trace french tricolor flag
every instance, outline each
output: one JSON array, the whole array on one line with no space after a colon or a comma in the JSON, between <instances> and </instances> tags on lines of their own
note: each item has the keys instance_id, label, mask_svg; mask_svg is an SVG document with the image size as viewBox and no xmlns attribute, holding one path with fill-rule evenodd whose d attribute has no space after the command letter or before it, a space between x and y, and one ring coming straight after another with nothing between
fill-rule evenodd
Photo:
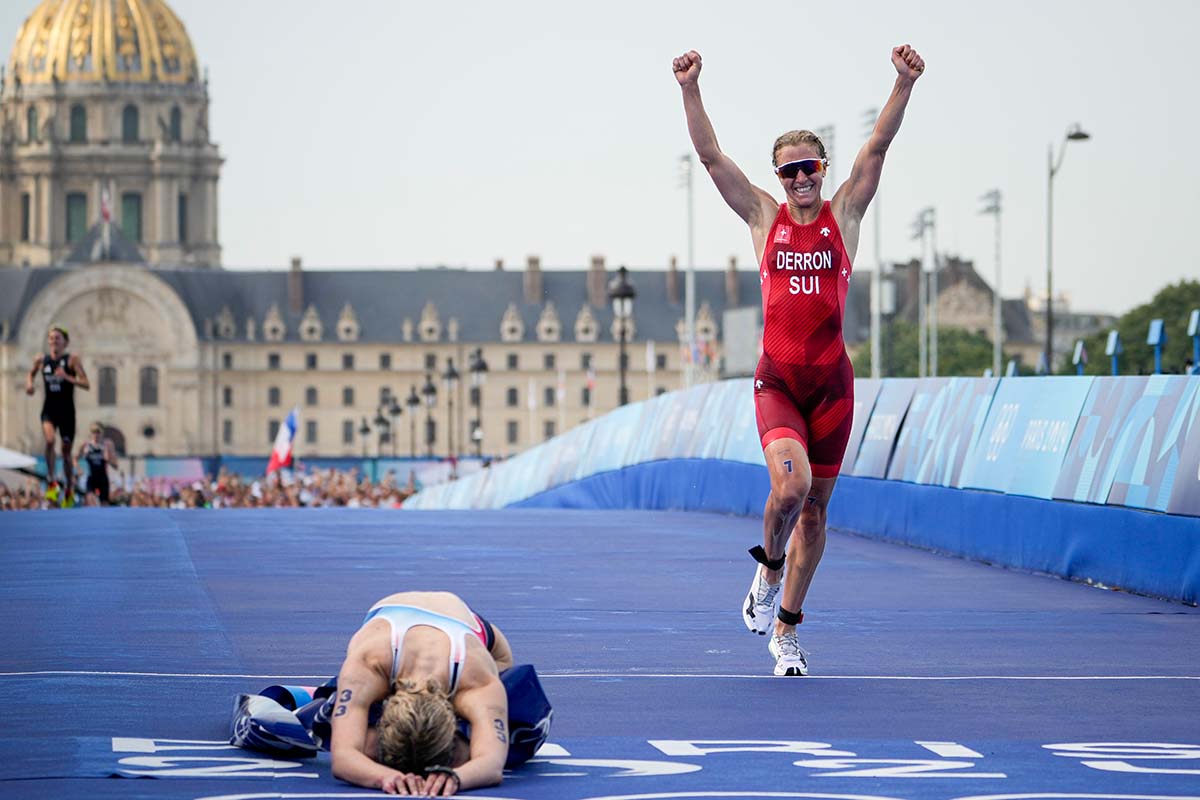
<instances>
[{"instance_id":1,"label":"french tricolor flag","mask_svg":"<svg viewBox=\"0 0 1200 800\"><path fill-rule=\"evenodd\" d=\"M298 425L298 406L292 410L279 428L266 470L267 474L285 467L291 467L293 462L293 450L292 445Z\"/></svg>"}]
</instances>

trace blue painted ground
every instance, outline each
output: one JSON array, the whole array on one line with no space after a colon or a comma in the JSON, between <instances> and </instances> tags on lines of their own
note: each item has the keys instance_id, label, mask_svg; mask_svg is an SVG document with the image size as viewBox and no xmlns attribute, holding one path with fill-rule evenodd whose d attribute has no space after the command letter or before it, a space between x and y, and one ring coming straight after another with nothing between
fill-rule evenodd
<instances>
[{"instance_id":1,"label":"blue painted ground","mask_svg":"<svg viewBox=\"0 0 1200 800\"><path fill-rule=\"evenodd\" d=\"M940 800L984 796L1200 797L1200 613L1194 608L1011 571L834 533L809 600L801 638L814 672L806 679L772 679L764 640L744 630L737 609L754 567L744 550L760 540L760 522L752 519L668 512L146 511L100 509L0 515L1 607L0 684L7 700L0 738L0 798L316 798L378 795L331 779L327 760L275 762L223 746L234 695L289 678L323 679L337 670L346 641L376 598L407 588L452 588L507 632L520 661L536 663L556 709L551 749L496 788L471 794L489 798L878 797Z\"/></svg>"}]
</instances>

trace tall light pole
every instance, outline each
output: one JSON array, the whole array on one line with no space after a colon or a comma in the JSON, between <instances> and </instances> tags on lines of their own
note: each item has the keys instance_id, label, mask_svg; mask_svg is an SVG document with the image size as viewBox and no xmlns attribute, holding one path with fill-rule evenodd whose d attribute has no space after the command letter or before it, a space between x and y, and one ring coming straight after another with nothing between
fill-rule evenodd
<instances>
[{"instance_id":1,"label":"tall light pole","mask_svg":"<svg viewBox=\"0 0 1200 800\"><path fill-rule=\"evenodd\" d=\"M398 438L397 423L398 418L402 415L403 411L395 396L390 397L390 404L387 409L387 413L391 419L390 425L392 458L397 459L397 442Z\"/></svg>"},{"instance_id":2,"label":"tall light pole","mask_svg":"<svg viewBox=\"0 0 1200 800\"><path fill-rule=\"evenodd\" d=\"M384 415L385 407L381 405L377 409L377 413L375 417L372 421L377 432L377 440L376 455L373 461L372 476L372 481L378 484L379 478L379 460L382 456L382 448L387 439L391 435L390 422Z\"/></svg>"},{"instance_id":3,"label":"tall light pole","mask_svg":"<svg viewBox=\"0 0 1200 800\"><path fill-rule=\"evenodd\" d=\"M921 241L921 256L918 272L918 338L919 352L918 377L924 377L931 373L936 376L936 358L930 360L930 339L931 315L929 283L927 279L925 265L926 259L925 234L934 224L934 211L931 207L920 210L912 225L913 234L912 239ZM932 323L936 324L936 315L932 315ZM931 301L936 304L936 297Z\"/></svg>"},{"instance_id":4,"label":"tall light pole","mask_svg":"<svg viewBox=\"0 0 1200 800\"><path fill-rule=\"evenodd\" d=\"M621 266L616 277L609 282L608 295L613 305L614 316L619 327L619 392L618 405L622 406L628 403L628 390L626 382L627 361L626 356L626 346L628 325L632 317L632 304L637 292L628 279L628 271L625 266Z\"/></svg>"},{"instance_id":5,"label":"tall light pole","mask_svg":"<svg viewBox=\"0 0 1200 800\"><path fill-rule=\"evenodd\" d=\"M993 352L992 375L998 378L1001 374L1000 367L1002 359L1003 333L1002 318L1001 279L1001 193L999 189L994 189L982 195L981 200L986 204L979 213L994 215L995 238L994 247L995 275L993 287Z\"/></svg>"},{"instance_id":6,"label":"tall light pole","mask_svg":"<svg viewBox=\"0 0 1200 800\"><path fill-rule=\"evenodd\" d=\"M882 286L881 227L880 192L878 188L871 207L874 227L874 246L876 267L872 274L870 296L870 341L871 377L877 379L882 376L881 353L881 328ZM868 141L873 133L879 112L879 108L872 108L864 112L863 118Z\"/></svg>"},{"instance_id":7,"label":"tall light pole","mask_svg":"<svg viewBox=\"0 0 1200 800\"><path fill-rule=\"evenodd\" d=\"M832 124L818 128L814 131L820 139L825 149L826 157L829 162L826 173L825 178L829 185L831 197L836 187L834 175L834 171L836 164L834 157L834 151L835 129Z\"/></svg>"},{"instance_id":8,"label":"tall light pole","mask_svg":"<svg viewBox=\"0 0 1200 800\"><path fill-rule=\"evenodd\" d=\"M937 377L939 373L938 366L938 308L939 292L938 283L939 257L937 248L936 227L936 216L935 209L931 207L925 210L928 216L928 227L930 234L930 246L931 264L929 302L928 308L929 316L930 345L929 349L930 365L929 373L933 377Z\"/></svg>"},{"instance_id":9,"label":"tall light pole","mask_svg":"<svg viewBox=\"0 0 1200 800\"><path fill-rule=\"evenodd\" d=\"M368 457L368 438L371 432L371 429L366 417L362 417L361 424L358 430L362 444L362 458L365 464Z\"/></svg>"},{"instance_id":10,"label":"tall light pole","mask_svg":"<svg viewBox=\"0 0 1200 800\"><path fill-rule=\"evenodd\" d=\"M482 430L482 392L489 367L482 354L482 349L477 347L472 353L469 368L472 384L471 398L475 409L475 418L471 435L476 447L476 456L481 458L483 437Z\"/></svg>"},{"instance_id":11,"label":"tall light pole","mask_svg":"<svg viewBox=\"0 0 1200 800\"><path fill-rule=\"evenodd\" d=\"M417 415L417 409L422 403L415 384L410 386L410 392L405 402L409 410L410 418L410 457L416 459L416 444L415 431Z\"/></svg>"},{"instance_id":12,"label":"tall light pole","mask_svg":"<svg viewBox=\"0 0 1200 800\"><path fill-rule=\"evenodd\" d=\"M426 409L426 435L427 457L432 458L435 435L434 423L432 417L432 411L436 404L437 386L433 383L431 374L426 373L426 381L421 391L424 398Z\"/></svg>"},{"instance_id":13,"label":"tall light pole","mask_svg":"<svg viewBox=\"0 0 1200 800\"><path fill-rule=\"evenodd\" d=\"M684 375L685 388L690 388L694 382L695 334L695 288L694 265L694 203L693 180L693 162L691 153L681 157L681 175L687 194L687 232L688 240L687 261L685 277L685 332L687 352Z\"/></svg>"},{"instance_id":14,"label":"tall light pole","mask_svg":"<svg viewBox=\"0 0 1200 800\"><path fill-rule=\"evenodd\" d=\"M1053 213L1053 178L1061 167L1067 143L1071 141L1082 141L1090 139L1090 135L1082 130L1077 122L1067 132L1060 146L1057 159L1055 159L1053 143L1048 148L1047 215L1047 252L1046 256L1047 276L1046 317L1046 339L1044 355L1047 374L1053 374L1053 272L1052 268L1053 256L1053 237L1052 233Z\"/></svg>"},{"instance_id":15,"label":"tall light pole","mask_svg":"<svg viewBox=\"0 0 1200 800\"><path fill-rule=\"evenodd\" d=\"M448 420L447 424L448 446L448 455L452 458L456 457L454 430L454 395L457 389L460 375L454 365L452 356L447 361L447 366L442 376L445 383L448 406Z\"/></svg>"}]
</instances>

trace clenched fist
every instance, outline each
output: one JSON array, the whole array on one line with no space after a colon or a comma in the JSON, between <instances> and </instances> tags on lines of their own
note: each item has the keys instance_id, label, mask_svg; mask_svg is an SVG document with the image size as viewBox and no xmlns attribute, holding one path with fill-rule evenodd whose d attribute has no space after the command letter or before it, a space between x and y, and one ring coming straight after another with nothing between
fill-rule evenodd
<instances>
[{"instance_id":1,"label":"clenched fist","mask_svg":"<svg viewBox=\"0 0 1200 800\"><path fill-rule=\"evenodd\" d=\"M691 50L673 60L673 72L680 85L694 84L698 79L702 64L701 56L696 51Z\"/></svg>"},{"instance_id":2,"label":"clenched fist","mask_svg":"<svg viewBox=\"0 0 1200 800\"><path fill-rule=\"evenodd\" d=\"M891 60L900 76L915 81L925 69L925 62L917 52L910 45L906 44L892 49Z\"/></svg>"}]
</instances>

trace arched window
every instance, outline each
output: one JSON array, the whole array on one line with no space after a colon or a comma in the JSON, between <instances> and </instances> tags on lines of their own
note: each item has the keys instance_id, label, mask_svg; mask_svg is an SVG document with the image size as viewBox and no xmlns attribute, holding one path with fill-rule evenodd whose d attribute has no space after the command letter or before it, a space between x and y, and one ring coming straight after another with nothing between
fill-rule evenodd
<instances>
[{"instance_id":1,"label":"arched window","mask_svg":"<svg viewBox=\"0 0 1200 800\"><path fill-rule=\"evenodd\" d=\"M139 401L142 406L158 406L159 373L157 367L147 366L140 369L139 390Z\"/></svg>"},{"instance_id":2,"label":"arched window","mask_svg":"<svg viewBox=\"0 0 1200 800\"><path fill-rule=\"evenodd\" d=\"M170 115L169 132L170 141L174 143L182 142L182 113L178 106L172 108Z\"/></svg>"},{"instance_id":3,"label":"arched window","mask_svg":"<svg viewBox=\"0 0 1200 800\"><path fill-rule=\"evenodd\" d=\"M86 142L88 138L87 129L87 114L85 108L79 104L71 106L70 113L70 122L69 141L73 143L82 143Z\"/></svg>"},{"instance_id":4,"label":"arched window","mask_svg":"<svg viewBox=\"0 0 1200 800\"><path fill-rule=\"evenodd\" d=\"M136 144L139 140L139 113L138 108L131 104L124 107L122 115L122 142L128 144Z\"/></svg>"},{"instance_id":5,"label":"arched window","mask_svg":"<svg viewBox=\"0 0 1200 800\"><path fill-rule=\"evenodd\" d=\"M39 122L37 108L31 105L27 109L26 115L27 127L26 143L32 143L38 140L38 126Z\"/></svg>"},{"instance_id":6,"label":"arched window","mask_svg":"<svg viewBox=\"0 0 1200 800\"><path fill-rule=\"evenodd\" d=\"M98 396L98 404L101 406L115 406L117 403L117 372L115 367L109 366L102 366L99 370L98 388L97 392Z\"/></svg>"}]
</instances>

